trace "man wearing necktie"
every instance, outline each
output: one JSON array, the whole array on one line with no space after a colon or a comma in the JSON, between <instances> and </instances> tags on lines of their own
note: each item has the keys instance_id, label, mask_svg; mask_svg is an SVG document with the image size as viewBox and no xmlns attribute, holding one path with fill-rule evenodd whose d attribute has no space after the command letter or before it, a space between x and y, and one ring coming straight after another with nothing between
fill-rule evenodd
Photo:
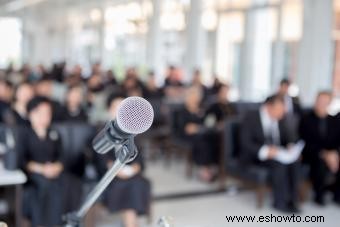
<instances>
[{"instance_id":1,"label":"man wearing necktie","mask_svg":"<svg viewBox=\"0 0 340 227\"><path fill-rule=\"evenodd\" d=\"M273 189L274 205L273 203L275 209L286 212L298 212L297 204L298 196L299 172L299 162L294 162L290 164L283 164L275 160L281 148L286 149L289 153L289 146L295 142L295 138L292 138L292 133L290 133L286 124L288 121L282 121L285 115L286 111L283 97L277 94L267 98L264 103L258 111L249 112L245 117L241 126L241 156L246 164L258 165L269 169L270 177L270 183Z\"/></svg>"}]
</instances>

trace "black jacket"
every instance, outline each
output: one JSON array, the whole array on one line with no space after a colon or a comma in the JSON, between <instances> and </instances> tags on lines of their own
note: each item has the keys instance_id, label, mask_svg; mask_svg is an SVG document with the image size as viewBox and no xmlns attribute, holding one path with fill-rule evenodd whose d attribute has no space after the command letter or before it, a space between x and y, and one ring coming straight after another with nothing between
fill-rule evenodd
<instances>
[{"instance_id":1,"label":"black jacket","mask_svg":"<svg viewBox=\"0 0 340 227\"><path fill-rule=\"evenodd\" d=\"M321 119L316 115L314 111L309 111L311 112L305 114L301 119L299 127L299 131L300 137L304 140L306 144L303 153L303 157L305 161L308 161L319 156L319 152L324 149L329 150L338 149L340 145L340 139L339 120L335 117L329 116L325 119L327 127L324 135L322 135L320 129L320 125Z\"/></svg>"},{"instance_id":2,"label":"black jacket","mask_svg":"<svg viewBox=\"0 0 340 227\"><path fill-rule=\"evenodd\" d=\"M246 114L242 122L241 127L240 135L241 149L241 158L244 162L251 163L259 163L260 161L258 158L258 153L261 147L266 144L266 141L261 121L260 115L260 111L251 111ZM293 133L289 133L288 126L287 128L283 120L279 122L280 143L282 146L286 146L290 143L294 142L294 138L290 135Z\"/></svg>"}]
</instances>

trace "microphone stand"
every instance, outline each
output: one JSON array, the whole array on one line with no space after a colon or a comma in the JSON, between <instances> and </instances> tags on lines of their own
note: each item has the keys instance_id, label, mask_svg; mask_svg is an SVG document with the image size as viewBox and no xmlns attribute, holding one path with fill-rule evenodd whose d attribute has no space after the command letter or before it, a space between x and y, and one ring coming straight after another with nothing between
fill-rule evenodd
<instances>
[{"instance_id":1,"label":"microphone stand","mask_svg":"<svg viewBox=\"0 0 340 227\"><path fill-rule=\"evenodd\" d=\"M67 223L63 227L80 227L82 219L83 219L89 210L97 200L99 197L112 181L116 176L121 169L129 162L133 160L136 156L138 152L133 142L133 138L128 138L130 139L126 139L116 153L117 157L114 163L111 168L107 171L100 181L89 194L86 198L84 202L78 210L79 211L69 213L65 215L64 219Z\"/></svg>"}]
</instances>

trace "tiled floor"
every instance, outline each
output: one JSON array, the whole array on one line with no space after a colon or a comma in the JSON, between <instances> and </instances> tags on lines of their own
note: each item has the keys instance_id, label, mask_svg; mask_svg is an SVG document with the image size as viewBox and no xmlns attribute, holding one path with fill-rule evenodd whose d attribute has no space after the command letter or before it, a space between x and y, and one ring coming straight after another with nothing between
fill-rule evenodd
<instances>
[{"instance_id":1,"label":"tiled floor","mask_svg":"<svg viewBox=\"0 0 340 227\"><path fill-rule=\"evenodd\" d=\"M153 204L153 223L147 226L145 218L141 218L141 226L146 227L156 227L157 220L162 216L166 216L173 220L174 227L225 227L229 226L238 227L252 227L273 226L273 223L227 223L225 215L256 215L257 217L261 215L286 215L278 212L271 210L269 194L264 208L260 210L256 209L254 192L243 190L238 193L222 193L212 194L196 197L180 198L182 199L156 200ZM189 180L184 176L184 165L180 163L165 167L162 162L156 162L154 163L148 163L147 176L153 181L153 192L155 196L161 197L165 195L183 193L212 190L217 188L217 184L208 185L200 182L194 178ZM325 223L276 223L275 226L311 227L315 226L332 227L336 227L340 226L340 207L331 203L326 208L319 208L309 201L302 206L303 212L301 216L310 215L322 215L325 219ZM106 227L111 227L120 226L118 217L105 215L97 226Z\"/></svg>"}]
</instances>

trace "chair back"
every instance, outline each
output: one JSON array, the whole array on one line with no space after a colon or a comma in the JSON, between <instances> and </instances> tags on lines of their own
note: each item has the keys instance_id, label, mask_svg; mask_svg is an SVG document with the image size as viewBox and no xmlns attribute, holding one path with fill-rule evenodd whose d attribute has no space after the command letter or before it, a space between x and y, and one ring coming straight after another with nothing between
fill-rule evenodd
<instances>
[{"instance_id":1,"label":"chair back","mask_svg":"<svg viewBox=\"0 0 340 227\"><path fill-rule=\"evenodd\" d=\"M225 163L228 164L229 161L232 160L238 159L240 155L240 132L241 118L239 117L234 117L226 120L224 127L224 150L225 156L224 154L225 159Z\"/></svg>"},{"instance_id":2,"label":"chair back","mask_svg":"<svg viewBox=\"0 0 340 227\"><path fill-rule=\"evenodd\" d=\"M81 177L84 173L86 163L85 160L85 154L87 149L91 147L91 140L94 136L96 132L94 127L86 123L70 122L63 123L52 125L59 133L61 137L62 147L62 152L63 160L65 167L66 171L68 171Z\"/></svg>"}]
</instances>

